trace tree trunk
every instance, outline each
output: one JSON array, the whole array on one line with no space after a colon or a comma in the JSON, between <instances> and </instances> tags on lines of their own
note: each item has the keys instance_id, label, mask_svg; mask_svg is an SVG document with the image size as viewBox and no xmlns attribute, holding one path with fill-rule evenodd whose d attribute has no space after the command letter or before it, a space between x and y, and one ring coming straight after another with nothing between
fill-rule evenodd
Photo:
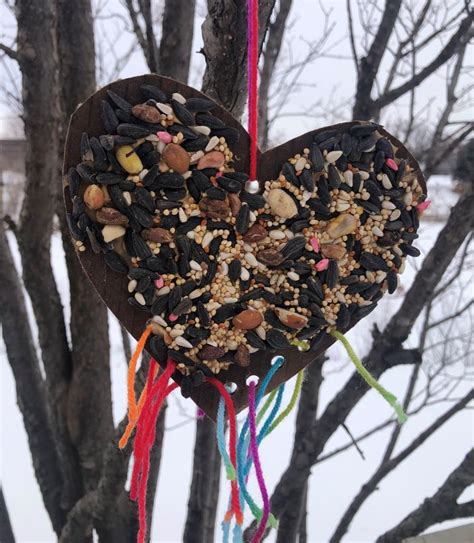
<instances>
[{"instance_id":1,"label":"tree trunk","mask_svg":"<svg viewBox=\"0 0 474 543\"><path fill-rule=\"evenodd\" d=\"M183 538L183 543L209 543L213 541L206 538L210 531L210 519L215 518L215 510L217 503L215 492L215 472L220 469L220 460L215 437L215 424L207 417L196 422L196 434L193 463L193 475L191 484L187 515Z\"/></svg>"},{"instance_id":2,"label":"tree trunk","mask_svg":"<svg viewBox=\"0 0 474 543\"><path fill-rule=\"evenodd\" d=\"M164 9L162 27L162 35L160 43L159 60L160 74L171 77L184 83L188 83L194 25L195 0L166 0Z\"/></svg>"},{"instance_id":3,"label":"tree trunk","mask_svg":"<svg viewBox=\"0 0 474 543\"><path fill-rule=\"evenodd\" d=\"M15 543L15 539L10 520L8 511L4 497L3 490L0 486L0 540L4 543Z\"/></svg>"},{"instance_id":4,"label":"tree trunk","mask_svg":"<svg viewBox=\"0 0 474 543\"><path fill-rule=\"evenodd\" d=\"M18 59L22 77L23 115L26 143L25 168L26 182L18 238L23 268L24 284L30 296L37 325L42 357L46 375L47 399L52 416L53 431L60 460L59 465L63 473L62 504L67 511L81 492L80 472L67 425L67 398L71 369L70 355L62 307L51 264L50 251L52 228L58 184L53 181L57 175L59 105L58 84L58 58L55 33L56 15L54 2L47 0L41 3L24 0L17 0L16 7L18 30Z\"/></svg>"}]
</instances>

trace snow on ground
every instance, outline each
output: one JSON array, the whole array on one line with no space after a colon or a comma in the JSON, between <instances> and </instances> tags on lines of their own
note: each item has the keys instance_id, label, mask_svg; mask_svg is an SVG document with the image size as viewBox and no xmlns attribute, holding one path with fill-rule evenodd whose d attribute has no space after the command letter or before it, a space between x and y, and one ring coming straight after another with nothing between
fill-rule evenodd
<instances>
[{"instance_id":1,"label":"snow on ground","mask_svg":"<svg viewBox=\"0 0 474 543\"><path fill-rule=\"evenodd\" d=\"M472 411L464 411L448 423L398 469L383 481L379 489L366 503L352 525L345 542L371 542L379 534L392 526L437 489L447 475L461 460L473 442ZM54 542L54 538L34 476L21 415L16 404L15 385L6 357L5 346L0 342L1 373L1 405L2 415L0 476L18 543ZM176 397L171 397L167 417L168 432L165 437L163 457L153 522L152 542L175 543L181 540L189 491L195 428L193 419L196 409L192 401ZM382 432L362 443L365 461L352 449L314 468L311 479L308 508L309 541L321 543L327 541L346 506L377 465L388 433ZM402 278L400 291L391 297L385 297L372 315L349 332L349 338L361 356L367 352L372 324L382 329L401 303L402 295L409 287L421 262L411 259ZM273 488L289 460L294 428L294 414L262 444L262 459L269 487ZM111 363L114 418L118 422L126 412L126 368L118 322L110 315ZM347 423L353 434L358 435L391 415L391 410L376 393L370 392L349 416ZM322 387L320 413L353 371L343 350L336 345L329 350L330 360L327 364L326 378ZM435 175L430 181L430 197L434 201L430 214L445 218L457 197L448 178ZM55 235L52 245L52 261L68 320L68 281L60 239ZM434 406L428 413L411 418L403 430L401 444L407 444L443 410L443 406ZM396 368L385 373L381 380L382 384L395 393L403 392L409 376L405 368ZM431 220L423 222L417 244L425 256L435 239L442 225ZM222 519L227 502L228 485L222 477L218 519ZM347 442L347 435L340 429L327 445L326 452ZM257 485L252 481L249 487L253 495L259 496ZM291 394L293 381L286 385L285 399ZM15 243L11 240L18 266L19 261ZM216 542L222 541L218 526ZM416 346L414 339L410 338L407 345Z\"/></svg>"}]
</instances>

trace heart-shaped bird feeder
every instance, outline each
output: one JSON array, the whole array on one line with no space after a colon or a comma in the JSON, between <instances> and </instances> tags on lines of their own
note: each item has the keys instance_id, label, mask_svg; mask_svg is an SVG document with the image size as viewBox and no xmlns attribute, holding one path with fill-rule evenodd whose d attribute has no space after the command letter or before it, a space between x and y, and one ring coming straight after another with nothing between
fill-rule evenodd
<instances>
[{"instance_id":1,"label":"heart-shaped bird feeder","mask_svg":"<svg viewBox=\"0 0 474 543\"><path fill-rule=\"evenodd\" d=\"M406 257L420 254L413 246L427 189L418 163L403 145L379 125L366 122L348 122L314 130L258 155L258 183L249 178L249 135L227 111L195 89L163 76L145 75L115 82L92 95L72 116L68 130L64 162L64 193L70 228L82 266L106 305L137 340L151 319L153 332L145 348L163 365L168 356L178 364L174 377L180 382L183 395L190 396L211 418L215 416L219 393L203 379L210 374L236 386L233 398L237 411L247 406L247 376L265 376L276 352L285 356L285 363L272 379L268 392L293 376L334 343L330 330L345 332L373 310L385 292L393 293Z\"/></svg>"}]
</instances>

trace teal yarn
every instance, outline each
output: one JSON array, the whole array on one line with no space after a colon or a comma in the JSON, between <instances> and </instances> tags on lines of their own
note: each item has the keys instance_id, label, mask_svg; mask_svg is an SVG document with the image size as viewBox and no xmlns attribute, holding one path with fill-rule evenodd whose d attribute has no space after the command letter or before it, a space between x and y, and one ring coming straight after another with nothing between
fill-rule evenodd
<instances>
[{"instance_id":1,"label":"teal yarn","mask_svg":"<svg viewBox=\"0 0 474 543\"><path fill-rule=\"evenodd\" d=\"M218 449L222 458L226 471L227 479L231 480L235 480L236 474L228 453L226 448L225 439L225 402L223 397L221 396L219 401L217 417L216 437L217 441Z\"/></svg>"},{"instance_id":2,"label":"teal yarn","mask_svg":"<svg viewBox=\"0 0 474 543\"><path fill-rule=\"evenodd\" d=\"M237 477L240 490L242 513L244 510L246 502L255 518L260 518L262 513L250 494L247 489L246 480L248 473L246 469L247 463L247 458L249 446L249 437L247 436L249 428L249 419L247 417L239 436L237 447ZM273 364L262 381L257 392L255 402L256 408L263 397L270 382L274 375L284 362L283 356L276 356ZM270 519L271 525L276 525L276 520L271 514ZM273 409L269 416L273 414ZM250 470L251 464L248 469Z\"/></svg>"}]
</instances>

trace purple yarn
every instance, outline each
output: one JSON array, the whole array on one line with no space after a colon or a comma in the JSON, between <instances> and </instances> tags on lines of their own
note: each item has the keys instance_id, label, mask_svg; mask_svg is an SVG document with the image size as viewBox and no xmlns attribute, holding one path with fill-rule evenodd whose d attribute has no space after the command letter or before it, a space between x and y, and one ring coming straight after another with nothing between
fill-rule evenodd
<instances>
[{"instance_id":1,"label":"purple yarn","mask_svg":"<svg viewBox=\"0 0 474 543\"><path fill-rule=\"evenodd\" d=\"M250 449L254 462L256 475L263 502L263 513L258 527L252 539L252 543L259 543L263 538L269 517L270 513L270 503L265 481L259 457L257 437L256 422L255 395L256 383L252 381L249 385L248 393L249 401L249 419L250 441Z\"/></svg>"}]
</instances>

